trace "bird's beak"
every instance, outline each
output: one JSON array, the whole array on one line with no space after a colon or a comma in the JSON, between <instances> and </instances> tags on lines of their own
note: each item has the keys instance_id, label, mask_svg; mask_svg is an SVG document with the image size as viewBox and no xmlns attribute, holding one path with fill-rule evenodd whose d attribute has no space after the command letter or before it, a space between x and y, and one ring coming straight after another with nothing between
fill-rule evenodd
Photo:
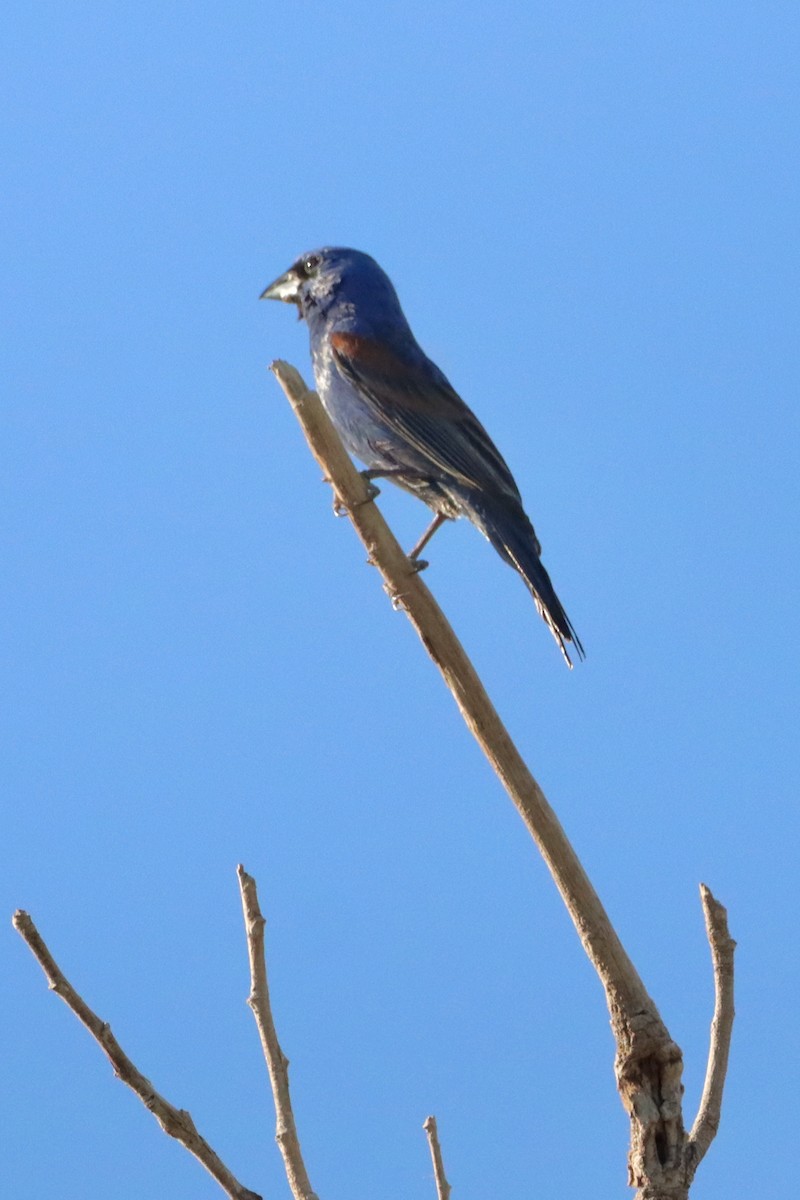
<instances>
[{"instance_id":1,"label":"bird's beak","mask_svg":"<svg viewBox=\"0 0 800 1200\"><path fill-rule=\"evenodd\" d=\"M270 299L299 304L299 297L300 279L292 268L265 288L259 299Z\"/></svg>"}]
</instances>

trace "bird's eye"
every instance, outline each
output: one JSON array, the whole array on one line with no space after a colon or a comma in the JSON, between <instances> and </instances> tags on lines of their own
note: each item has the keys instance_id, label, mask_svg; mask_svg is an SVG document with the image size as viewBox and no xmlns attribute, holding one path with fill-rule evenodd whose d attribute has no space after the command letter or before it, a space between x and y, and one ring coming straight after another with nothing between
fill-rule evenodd
<instances>
[{"instance_id":1,"label":"bird's eye","mask_svg":"<svg viewBox=\"0 0 800 1200\"><path fill-rule=\"evenodd\" d=\"M310 255L303 260L303 268L307 275L311 275L319 265L320 261L320 257L317 255Z\"/></svg>"}]
</instances>

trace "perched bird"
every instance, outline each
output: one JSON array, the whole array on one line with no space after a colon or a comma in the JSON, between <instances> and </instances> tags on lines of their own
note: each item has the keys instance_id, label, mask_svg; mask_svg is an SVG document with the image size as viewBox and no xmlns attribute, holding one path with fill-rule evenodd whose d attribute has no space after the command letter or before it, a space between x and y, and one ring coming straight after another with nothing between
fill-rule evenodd
<instances>
[{"instance_id":1,"label":"perched bird","mask_svg":"<svg viewBox=\"0 0 800 1200\"><path fill-rule=\"evenodd\" d=\"M409 555L414 561L444 520L465 516L486 536L502 558L520 573L569 666L568 642L582 659L584 650L540 559L541 548L508 466L480 422L416 342L389 277L370 256L349 248L325 248L301 255L289 270L265 289L261 297L295 304L308 325L316 386L325 407L349 451L367 465L366 479L385 477L423 500L436 513L433 521Z\"/></svg>"}]
</instances>

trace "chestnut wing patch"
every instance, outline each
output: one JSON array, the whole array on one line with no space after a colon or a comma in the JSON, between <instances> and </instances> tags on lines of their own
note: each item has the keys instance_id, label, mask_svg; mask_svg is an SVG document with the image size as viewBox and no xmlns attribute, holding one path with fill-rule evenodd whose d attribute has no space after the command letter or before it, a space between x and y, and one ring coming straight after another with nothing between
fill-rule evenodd
<instances>
[{"instance_id":1,"label":"chestnut wing patch","mask_svg":"<svg viewBox=\"0 0 800 1200\"><path fill-rule=\"evenodd\" d=\"M378 340L351 333L336 332L330 337L335 363L342 374L373 406L384 423L430 462L433 470L453 475L466 486L496 489L519 500L519 492L507 465L481 424L434 364L425 359L418 363L406 362Z\"/></svg>"}]
</instances>

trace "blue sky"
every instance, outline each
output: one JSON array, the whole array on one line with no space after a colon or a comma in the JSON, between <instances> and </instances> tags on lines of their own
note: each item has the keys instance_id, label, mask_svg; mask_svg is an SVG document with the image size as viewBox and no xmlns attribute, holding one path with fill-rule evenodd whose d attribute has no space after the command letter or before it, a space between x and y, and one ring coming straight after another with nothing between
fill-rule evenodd
<instances>
[{"instance_id":1,"label":"blue sky","mask_svg":"<svg viewBox=\"0 0 800 1200\"><path fill-rule=\"evenodd\" d=\"M370 251L391 274L418 338L491 431L518 479L558 590L587 649L588 661L569 675L520 582L466 523L437 534L427 577L572 839L686 1058L687 1118L692 1119L702 1083L713 991L696 885L704 879L727 906L738 949L737 1023L722 1128L692 1191L701 1200L785 1190L799 1113L782 1064L797 1058L797 721L797 461L798 12L796 4L495 3L270 4L17 4L5 25L2 111L4 300L2 856L1 860L5 1177L14 1196L216 1197L216 1184L158 1129L45 983L9 922L15 907L29 908L63 968L156 1086L184 1108L243 1182L268 1198L288 1194L273 1136L271 1103L251 1015L235 868L241 860L261 885L276 1020L292 1069L298 1124L319 1196L434 1196L422 1121L435 1112L455 1200L513 1190L521 1195L623 1195L627 1126L612 1080L613 1047L602 994L540 859L402 616L393 612L348 523L332 519L329 495L266 364L287 357L309 375L305 327L257 294L303 250L334 242ZM385 487L379 504L408 546L427 521L416 501Z\"/></svg>"}]
</instances>

